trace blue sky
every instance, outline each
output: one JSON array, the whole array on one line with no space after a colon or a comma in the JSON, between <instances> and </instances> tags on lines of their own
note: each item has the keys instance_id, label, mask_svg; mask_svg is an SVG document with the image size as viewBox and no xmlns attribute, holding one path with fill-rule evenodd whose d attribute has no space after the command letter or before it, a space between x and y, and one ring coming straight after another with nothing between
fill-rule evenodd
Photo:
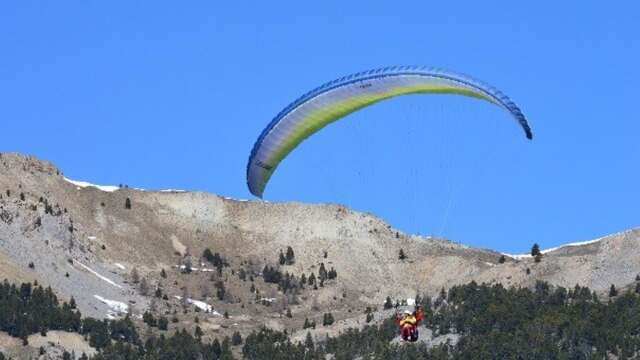
<instances>
[{"instance_id":1,"label":"blue sky","mask_svg":"<svg viewBox=\"0 0 640 360\"><path fill-rule=\"evenodd\" d=\"M614 7L595 2L396 2L392 5L372 2L188 2L188 6L174 2L19 2L0 4L0 87L1 151L26 153L55 162L68 177L100 184L125 184L148 189L177 188L205 191L238 198L250 198L244 179L247 156L259 133L277 112L305 91L342 75L388 65L431 65L466 73L500 88L520 105L533 127L534 140L529 143L506 113L479 101L447 96L413 96L378 104L332 125L304 143L282 163L265 192L266 200L340 203L377 215L406 232L441 235L469 245L511 252L526 252L535 241L545 248L568 242L586 240L640 225L640 152L637 86L640 80L639 4L629 1Z\"/></svg>"}]
</instances>

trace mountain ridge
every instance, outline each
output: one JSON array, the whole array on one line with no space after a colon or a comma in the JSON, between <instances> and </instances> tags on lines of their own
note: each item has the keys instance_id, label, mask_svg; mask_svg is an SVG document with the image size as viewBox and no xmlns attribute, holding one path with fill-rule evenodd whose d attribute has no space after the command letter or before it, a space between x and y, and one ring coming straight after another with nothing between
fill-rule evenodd
<instances>
[{"instance_id":1,"label":"mountain ridge","mask_svg":"<svg viewBox=\"0 0 640 360\"><path fill-rule=\"evenodd\" d=\"M301 328L303 319L331 311L336 317L335 330L362 325L361 314L366 307L380 308L387 296L398 300L414 298L417 293L435 296L444 288L471 282L533 287L538 280L565 287L587 286L604 295L612 284L619 288L631 287L640 271L640 229L632 229L586 243L561 247L546 252L539 263L530 257L508 257L500 263L501 252L475 248L443 239L405 234L371 214L357 212L336 204L275 203L237 200L202 192L170 191L145 191L122 187L95 187L88 183L67 179L54 164L28 156L2 153L0 159L0 276L17 282L34 280L51 287L65 300L73 297L83 314L96 317L121 317L127 312L138 318L146 311L171 312L180 307L181 299L186 297L193 308L200 304L211 306L219 314L207 313L207 328L212 332L250 331L263 324L276 329ZM320 276L320 266L336 270L338 276L314 290L308 286L292 294L262 280L266 265L297 277L302 274ZM200 255L207 248L220 253L229 264L218 273ZM295 263L278 264L278 253L290 246L295 252ZM148 283L149 293L144 294L133 270ZM149 295L157 288L167 295L167 300L159 300ZM214 295L220 282L228 292L223 299ZM193 327L193 319L180 315L179 324ZM256 280L252 282L237 279L241 270ZM195 270L187 275L180 270L186 261ZM402 261L398 255L401 248L408 258ZM230 313L230 320L219 317L224 312ZM286 308L292 312L292 317L283 316ZM261 294L249 290L249 283ZM159 276L164 269L168 277Z\"/></svg>"},{"instance_id":2,"label":"mountain ridge","mask_svg":"<svg viewBox=\"0 0 640 360\"><path fill-rule=\"evenodd\" d=\"M631 228L610 234L607 234L595 239L589 240L577 241L539 250L543 254L553 252L568 247L572 247L591 244L605 239L612 236L621 235L628 232L640 229L640 228ZM329 202L325 203L306 203L295 201L275 202L271 202L267 200L257 200L244 199L215 194L217 196L227 200L242 202L255 202L281 204L299 204L315 206L322 206L329 205L344 206L339 204ZM111 192L121 189L121 187L113 185L100 185L81 180L75 180L65 177L64 180L81 188L95 188L102 191ZM138 188L132 188L133 190L149 192L203 193L208 194L206 191L174 189L174 188L167 189L153 190ZM507 252L501 252L497 250L489 248L476 248L476 249L499 253L506 256L516 259L531 257L530 253L514 254ZM474 247L465 244L444 238L439 238L440 240L449 241L453 243L458 244L464 247L472 248ZM438 238L427 235L407 234L410 236L427 239ZM374 216L376 215L369 212L361 212Z\"/></svg>"}]
</instances>

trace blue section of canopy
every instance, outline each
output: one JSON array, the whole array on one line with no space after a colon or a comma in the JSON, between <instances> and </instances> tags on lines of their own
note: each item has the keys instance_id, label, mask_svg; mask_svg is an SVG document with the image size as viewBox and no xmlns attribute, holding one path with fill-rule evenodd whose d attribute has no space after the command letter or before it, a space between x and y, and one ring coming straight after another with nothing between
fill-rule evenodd
<instances>
[{"instance_id":1,"label":"blue section of canopy","mask_svg":"<svg viewBox=\"0 0 640 360\"><path fill-rule=\"evenodd\" d=\"M251 167L255 165L254 160L265 139L278 124L291 113L315 98L331 91L357 83L365 81L385 78L406 76L421 77L444 81L479 94L499 106L510 112L523 129L527 138L532 140L532 131L525 117L519 108L502 92L491 86L468 76L432 67L404 66L396 66L376 69L357 73L342 77L324 84L306 93L290 104L277 114L260 134L252 149L247 166L247 184L254 195L261 196L262 189L258 190L255 184L251 184L250 175ZM277 164L272 164L274 169Z\"/></svg>"}]
</instances>

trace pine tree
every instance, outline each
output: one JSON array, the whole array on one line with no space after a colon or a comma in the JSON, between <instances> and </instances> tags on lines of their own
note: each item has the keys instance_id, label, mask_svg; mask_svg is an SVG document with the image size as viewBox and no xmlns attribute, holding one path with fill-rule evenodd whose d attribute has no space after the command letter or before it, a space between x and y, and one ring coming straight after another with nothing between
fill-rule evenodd
<instances>
[{"instance_id":1,"label":"pine tree","mask_svg":"<svg viewBox=\"0 0 640 360\"><path fill-rule=\"evenodd\" d=\"M138 284L140 280L140 277L138 271L136 267L135 266L132 270L130 275L131 275L132 282Z\"/></svg>"},{"instance_id":2,"label":"pine tree","mask_svg":"<svg viewBox=\"0 0 640 360\"><path fill-rule=\"evenodd\" d=\"M387 310L393 308L393 303L390 297L388 296L385 301L384 306L383 306L385 310Z\"/></svg>"},{"instance_id":3,"label":"pine tree","mask_svg":"<svg viewBox=\"0 0 640 360\"><path fill-rule=\"evenodd\" d=\"M204 334L202 330L198 324L195 329L194 334L196 338L201 339Z\"/></svg>"},{"instance_id":4,"label":"pine tree","mask_svg":"<svg viewBox=\"0 0 640 360\"><path fill-rule=\"evenodd\" d=\"M221 349L221 353L219 359L220 360L234 360L233 354L232 354L230 346L230 341L229 337L225 337L225 338L222 343Z\"/></svg>"},{"instance_id":5,"label":"pine tree","mask_svg":"<svg viewBox=\"0 0 640 360\"><path fill-rule=\"evenodd\" d=\"M285 255L284 254L282 250L280 250L279 257L279 264L281 265L285 265L286 261Z\"/></svg>"},{"instance_id":6,"label":"pine tree","mask_svg":"<svg viewBox=\"0 0 640 360\"><path fill-rule=\"evenodd\" d=\"M131 209L131 201L129 197L127 197L125 201L125 209Z\"/></svg>"},{"instance_id":7,"label":"pine tree","mask_svg":"<svg viewBox=\"0 0 640 360\"><path fill-rule=\"evenodd\" d=\"M158 326L158 329L161 330L165 331L168 330L168 319L165 317L163 316L159 318L157 322Z\"/></svg>"},{"instance_id":8,"label":"pine tree","mask_svg":"<svg viewBox=\"0 0 640 360\"><path fill-rule=\"evenodd\" d=\"M332 267L330 271L328 273L328 278L329 280L338 278L337 277L337 271Z\"/></svg>"},{"instance_id":9,"label":"pine tree","mask_svg":"<svg viewBox=\"0 0 640 360\"><path fill-rule=\"evenodd\" d=\"M334 323L334 319L332 314L330 313L325 313L323 317L323 326L329 326L333 324Z\"/></svg>"},{"instance_id":10,"label":"pine tree","mask_svg":"<svg viewBox=\"0 0 640 360\"><path fill-rule=\"evenodd\" d=\"M420 293L416 293L414 300L415 306L422 306L424 302L424 300Z\"/></svg>"},{"instance_id":11,"label":"pine tree","mask_svg":"<svg viewBox=\"0 0 640 360\"><path fill-rule=\"evenodd\" d=\"M214 259L214 256L212 252L209 248L206 248L203 252L203 256L208 262L213 263Z\"/></svg>"},{"instance_id":12,"label":"pine tree","mask_svg":"<svg viewBox=\"0 0 640 360\"><path fill-rule=\"evenodd\" d=\"M163 269L165 268L161 269L160 276L163 278L167 278L167 275L165 269Z\"/></svg>"},{"instance_id":13,"label":"pine tree","mask_svg":"<svg viewBox=\"0 0 640 360\"><path fill-rule=\"evenodd\" d=\"M237 346L242 344L242 337L240 333L236 331L237 332L234 332L231 339L231 343L233 346Z\"/></svg>"},{"instance_id":14,"label":"pine tree","mask_svg":"<svg viewBox=\"0 0 640 360\"><path fill-rule=\"evenodd\" d=\"M319 278L321 281L327 279L327 271L325 267L324 263L322 263L320 264L319 273Z\"/></svg>"},{"instance_id":15,"label":"pine tree","mask_svg":"<svg viewBox=\"0 0 640 360\"><path fill-rule=\"evenodd\" d=\"M374 316L372 312L368 312L366 315L366 323L370 323L374 318Z\"/></svg>"},{"instance_id":16,"label":"pine tree","mask_svg":"<svg viewBox=\"0 0 640 360\"><path fill-rule=\"evenodd\" d=\"M534 243L531 250L531 256L535 257L536 256L539 254L540 254L540 249L538 244L536 243Z\"/></svg>"},{"instance_id":17,"label":"pine tree","mask_svg":"<svg viewBox=\"0 0 640 360\"><path fill-rule=\"evenodd\" d=\"M610 288L609 295L609 297L614 297L618 296L618 292L614 284L612 284Z\"/></svg>"},{"instance_id":18,"label":"pine tree","mask_svg":"<svg viewBox=\"0 0 640 360\"><path fill-rule=\"evenodd\" d=\"M140 281L139 286L140 294L144 296L147 296L149 291L149 287L147 281L145 277L142 277Z\"/></svg>"},{"instance_id":19,"label":"pine tree","mask_svg":"<svg viewBox=\"0 0 640 360\"><path fill-rule=\"evenodd\" d=\"M305 348L309 349L310 350L314 350L315 348L313 338L310 332L307 332L306 338L305 341Z\"/></svg>"},{"instance_id":20,"label":"pine tree","mask_svg":"<svg viewBox=\"0 0 640 360\"><path fill-rule=\"evenodd\" d=\"M226 289L223 282L222 281L218 281L215 285L216 289L216 294L219 300L224 300L225 298L226 293Z\"/></svg>"},{"instance_id":21,"label":"pine tree","mask_svg":"<svg viewBox=\"0 0 640 360\"><path fill-rule=\"evenodd\" d=\"M156 320L151 312L147 311L143 314L143 322L150 326L151 327L155 327L157 323Z\"/></svg>"},{"instance_id":22,"label":"pine tree","mask_svg":"<svg viewBox=\"0 0 640 360\"><path fill-rule=\"evenodd\" d=\"M445 300L447 297L447 293L444 287L442 287L439 295L441 300Z\"/></svg>"},{"instance_id":23,"label":"pine tree","mask_svg":"<svg viewBox=\"0 0 640 360\"><path fill-rule=\"evenodd\" d=\"M404 252L403 249L400 249L399 252L399 260L404 261L407 257Z\"/></svg>"},{"instance_id":24,"label":"pine tree","mask_svg":"<svg viewBox=\"0 0 640 360\"><path fill-rule=\"evenodd\" d=\"M185 285L182 289L181 304L183 308L183 311L186 311L188 309L190 294L188 289Z\"/></svg>"},{"instance_id":25,"label":"pine tree","mask_svg":"<svg viewBox=\"0 0 640 360\"><path fill-rule=\"evenodd\" d=\"M288 246L286 252L286 263L287 265L291 265L294 264L295 260L295 257L294 252L291 246Z\"/></svg>"},{"instance_id":26,"label":"pine tree","mask_svg":"<svg viewBox=\"0 0 640 360\"><path fill-rule=\"evenodd\" d=\"M499 259L499 263L501 264L505 263L506 259L504 255L501 255Z\"/></svg>"},{"instance_id":27,"label":"pine tree","mask_svg":"<svg viewBox=\"0 0 640 360\"><path fill-rule=\"evenodd\" d=\"M306 329L311 328L315 329L316 325L315 321L309 321L309 319L307 318L305 318L304 325L303 324L303 329Z\"/></svg>"}]
</instances>

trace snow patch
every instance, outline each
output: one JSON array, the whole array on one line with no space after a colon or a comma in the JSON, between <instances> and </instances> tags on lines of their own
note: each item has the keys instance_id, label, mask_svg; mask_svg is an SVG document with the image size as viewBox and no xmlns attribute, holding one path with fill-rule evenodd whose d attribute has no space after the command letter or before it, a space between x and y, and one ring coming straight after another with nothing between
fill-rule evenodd
<instances>
[{"instance_id":1,"label":"snow patch","mask_svg":"<svg viewBox=\"0 0 640 360\"><path fill-rule=\"evenodd\" d=\"M87 236L87 239L90 240L95 240L98 238L95 236Z\"/></svg>"},{"instance_id":2,"label":"snow patch","mask_svg":"<svg viewBox=\"0 0 640 360\"><path fill-rule=\"evenodd\" d=\"M83 188L92 187L96 188L102 191L108 192L112 192L116 191L120 189L118 186L112 186L96 185L88 182L72 180L65 177L63 179L68 182L74 185L79 189Z\"/></svg>"},{"instance_id":3,"label":"snow patch","mask_svg":"<svg viewBox=\"0 0 640 360\"><path fill-rule=\"evenodd\" d=\"M204 268L191 267L191 271L198 272L196 271L205 272L212 272L216 270L214 269L206 268L202 267ZM186 269L186 265L179 265L181 266L174 265L174 267L181 269L179 270L184 270Z\"/></svg>"},{"instance_id":4,"label":"snow patch","mask_svg":"<svg viewBox=\"0 0 640 360\"><path fill-rule=\"evenodd\" d=\"M160 190L160 192L175 193L183 193L187 192L186 190L174 189L162 189L164 190Z\"/></svg>"},{"instance_id":5,"label":"snow patch","mask_svg":"<svg viewBox=\"0 0 640 360\"><path fill-rule=\"evenodd\" d=\"M237 199L229 197L223 196L221 196L223 199L232 201L243 202L248 202L251 200L245 199Z\"/></svg>"},{"instance_id":6,"label":"snow patch","mask_svg":"<svg viewBox=\"0 0 640 360\"><path fill-rule=\"evenodd\" d=\"M533 257L529 254L523 254L517 255L511 254L503 253L501 254L518 260Z\"/></svg>"},{"instance_id":7,"label":"snow patch","mask_svg":"<svg viewBox=\"0 0 640 360\"><path fill-rule=\"evenodd\" d=\"M547 249L539 251L543 254L545 254L567 247L573 247L586 245L595 243L599 242L604 239L613 236L617 235L619 234L610 235L596 239L592 240L578 242L570 243ZM521 259L530 258L533 256L530 254L523 254L515 255L511 254L503 253L503 255L508 256L515 259Z\"/></svg>"},{"instance_id":8,"label":"snow patch","mask_svg":"<svg viewBox=\"0 0 640 360\"><path fill-rule=\"evenodd\" d=\"M573 247L577 246L586 245L598 242L604 239L605 238L600 238L598 239L592 240L579 242L571 243L552 248L546 249L541 251L543 254L557 250L561 248L568 247Z\"/></svg>"},{"instance_id":9,"label":"snow patch","mask_svg":"<svg viewBox=\"0 0 640 360\"><path fill-rule=\"evenodd\" d=\"M102 280L116 287L121 288L123 287L119 285L110 279L98 273L92 269L85 265L77 261L75 261L75 262L86 270Z\"/></svg>"},{"instance_id":10,"label":"snow patch","mask_svg":"<svg viewBox=\"0 0 640 360\"><path fill-rule=\"evenodd\" d=\"M213 310L213 306L210 305L202 301L196 300L189 298L187 298L187 303L193 305L203 311L215 315L220 316L222 315L218 312ZM183 298L179 296L175 296L176 299L181 300Z\"/></svg>"},{"instance_id":11,"label":"snow patch","mask_svg":"<svg viewBox=\"0 0 640 360\"><path fill-rule=\"evenodd\" d=\"M128 305L122 302L107 299L102 297L98 295L94 295L95 298L109 307L111 311L107 313L107 318L112 319L119 315L126 314L128 310Z\"/></svg>"},{"instance_id":12,"label":"snow patch","mask_svg":"<svg viewBox=\"0 0 640 360\"><path fill-rule=\"evenodd\" d=\"M406 300L407 306L415 306L416 304L415 299L411 298L407 298Z\"/></svg>"},{"instance_id":13,"label":"snow patch","mask_svg":"<svg viewBox=\"0 0 640 360\"><path fill-rule=\"evenodd\" d=\"M123 264L118 263L114 263L114 265L122 270L125 270L126 269L125 266L121 265Z\"/></svg>"}]
</instances>

